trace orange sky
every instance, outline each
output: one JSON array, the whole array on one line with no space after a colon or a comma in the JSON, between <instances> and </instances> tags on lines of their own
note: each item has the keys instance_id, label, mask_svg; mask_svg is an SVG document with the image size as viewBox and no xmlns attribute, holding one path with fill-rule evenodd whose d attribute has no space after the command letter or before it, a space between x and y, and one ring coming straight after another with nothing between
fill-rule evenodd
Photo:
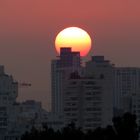
<instances>
[{"instance_id":1,"label":"orange sky","mask_svg":"<svg viewBox=\"0 0 140 140\"><path fill-rule=\"evenodd\" d=\"M44 107L49 106L50 100L50 87L49 89L50 81L50 60L55 58L56 53L54 47L53 47L56 34L64 28L70 26L78 26L86 30L91 36L94 40L94 44L93 49L90 54L87 58L88 59L90 55L105 55L105 57L112 60L116 64L122 66L140 66L140 62L138 61L140 58L139 54L140 50L140 7L139 9L140 1L138 0L4 0L0 2L0 64L5 64L7 72L14 75L15 79L22 81L27 81L31 82L33 86L29 89L21 89L19 99L34 99L43 101Z\"/></svg>"}]
</instances>

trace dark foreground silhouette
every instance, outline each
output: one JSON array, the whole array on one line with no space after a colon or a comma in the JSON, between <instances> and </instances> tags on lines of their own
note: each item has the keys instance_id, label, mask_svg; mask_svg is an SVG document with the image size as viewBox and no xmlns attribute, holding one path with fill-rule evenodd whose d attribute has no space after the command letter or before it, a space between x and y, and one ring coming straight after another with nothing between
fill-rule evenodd
<instances>
[{"instance_id":1,"label":"dark foreground silhouette","mask_svg":"<svg viewBox=\"0 0 140 140\"><path fill-rule=\"evenodd\" d=\"M31 132L27 132L22 136L21 140L51 140L55 139L66 140L70 140L74 139L81 140L92 140L90 139L97 140L138 140L138 128L136 122L136 116L129 113L127 113L122 116L123 117L117 117L113 118L113 125L110 125L105 128L98 128L95 130L94 131L90 130L88 132L84 133L80 128L76 128L74 123L69 124L68 126L64 128L60 131L56 131L56 133L53 129L47 128L49 127L44 126L44 130L40 131L39 131L34 128L32 128Z\"/></svg>"}]
</instances>

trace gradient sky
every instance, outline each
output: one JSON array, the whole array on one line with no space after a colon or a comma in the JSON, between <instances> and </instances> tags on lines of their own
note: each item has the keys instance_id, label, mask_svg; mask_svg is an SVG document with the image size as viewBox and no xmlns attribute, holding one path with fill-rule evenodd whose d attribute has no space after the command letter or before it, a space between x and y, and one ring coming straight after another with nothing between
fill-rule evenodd
<instances>
[{"instance_id":1,"label":"gradient sky","mask_svg":"<svg viewBox=\"0 0 140 140\"><path fill-rule=\"evenodd\" d=\"M90 55L104 55L108 59L109 59L118 66L136 66L140 67L140 6L140 0L0 0L0 64L5 65L6 72L13 75L15 79L21 82L31 82L33 87L24 89L20 87L20 91L18 100L35 99L43 102L43 106L50 109L50 63L51 59L55 59L56 53L54 47L54 40L57 33L66 27L73 26L77 26L82 28L86 30L91 36L94 43L91 51L89 55L86 60L90 58Z\"/></svg>"}]
</instances>

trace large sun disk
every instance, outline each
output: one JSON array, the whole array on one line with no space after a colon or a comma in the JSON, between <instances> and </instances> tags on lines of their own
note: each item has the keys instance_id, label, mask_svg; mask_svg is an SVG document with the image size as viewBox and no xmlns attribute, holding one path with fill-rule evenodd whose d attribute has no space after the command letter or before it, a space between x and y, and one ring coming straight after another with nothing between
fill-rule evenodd
<instances>
[{"instance_id":1,"label":"large sun disk","mask_svg":"<svg viewBox=\"0 0 140 140\"><path fill-rule=\"evenodd\" d=\"M76 27L70 27L68 28L67 28L63 30L56 36L55 45L57 52L60 53L60 48L64 47L68 48L66 47L71 47L72 49L72 51L79 51L81 56L86 56L90 50L91 48L91 39L87 32L80 28Z\"/></svg>"}]
</instances>

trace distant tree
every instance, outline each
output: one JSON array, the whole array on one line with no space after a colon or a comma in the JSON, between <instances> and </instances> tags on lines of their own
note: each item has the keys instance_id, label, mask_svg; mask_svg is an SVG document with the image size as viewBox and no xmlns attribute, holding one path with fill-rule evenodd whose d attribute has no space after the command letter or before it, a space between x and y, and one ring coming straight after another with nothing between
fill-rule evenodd
<instances>
[{"instance_id":1,"label":"distant tree","mask_svg":"<svg viewBox=\"0 0 140 140\"><path fill-rule=\"evenodd\" d=\"M31 133L27 132L21 137L21 140L39 140L39 131L35 128L33 126L30 132Z\"/></svg>"},{"instance_id":2,"label":"distant tree","mask_svg":"<svg viewBox=\"0 0 140 140\"><path fill-rule=\"evenodd\" d=\"M29 132L26 131L25 134L24 133L21 137L21 140L30 140L29 137L30 133L29 135Z\"/></svg>"},{"instance_id":3,"label":"distant tree","mask_svg":"<svg viewBox=\"0 0 140 140\"><path fill-rule=\"evenodd\" d=\"M138 128L136 122L136 116L129 113L125 113L122 117L117 117L113 118L113 123L114 131L116 134L117 139L120 140L125 140L123 139L130 140L138 140Z\"/></svg>"},{"instance_id":4,"label":"distant tree","mask_svg":"<svg viewBox=\"0 0 140 140\"><path fill-rule=\"evenodd\" d=\"M63 128L62 131L62 140L67 140L65 139L70 140L75 139L80 140L84 139L84 134L81 129L82 128L76 128L75 123L71 122L73 123L68 124L68 126Z\"/></svg>"},{"instance_id":5,"label":"distant tree","mask_svg":"<svg viewBox=\"0 0 140 140\"><path fill-rule=\"evenodd\" d=\"M117 135L113 128L114 127L110 125L106 127L104 131L104 140L117 140Z\"/></svg>"},{"instance_id":6,"label":"distant tree","mask_svg":"<svg viewBox=\"0 0 140 140\"><path fill-rule=\"evenodd\" d=\"M61 130L55 131L51 128L48 128L46 125L44 126L42 131L39 131L33 127L31 130L31 132L27 132L22 136L21 140L50 140L54 139L59 140L57 139L64 140L71 140L75 139L80 140L138 140L138 128L136 122L136 116L129 113L127 113L122 116L123 117L117 117L113 118L113 124L112 126L110 125L105 128L102 128L100 127L94 130L90 130L86 133L84 133L81 129L76 127L74 123L70 123L69 125L65 127Z\"/></svg>"}]
</instances>

